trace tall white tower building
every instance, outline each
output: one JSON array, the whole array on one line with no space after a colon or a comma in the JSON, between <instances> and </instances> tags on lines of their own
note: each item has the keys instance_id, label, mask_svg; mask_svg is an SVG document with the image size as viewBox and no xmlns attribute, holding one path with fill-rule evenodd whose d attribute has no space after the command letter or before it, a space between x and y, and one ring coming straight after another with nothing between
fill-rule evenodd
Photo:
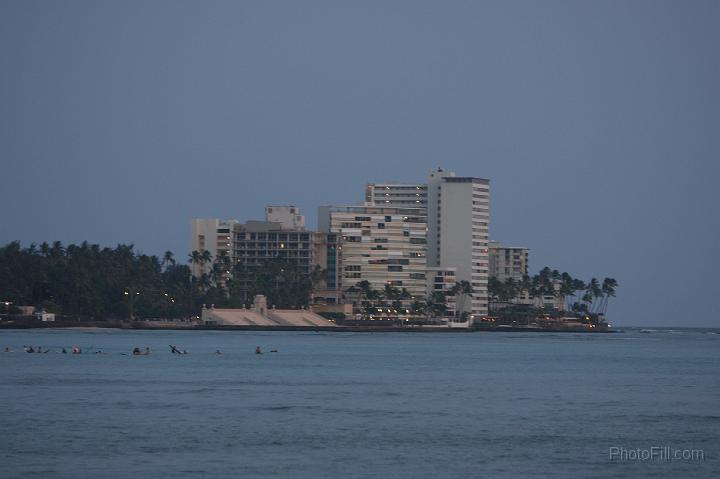
<instances>
[{"instance_id":1,"label":"tall white tower building","mask_svg":"<svg viewBox=\"0 0 720 479\"><path fill-rule=\"evenodd\" d=\"M488 267L489 179L456 176L454 172L449 172L439 169L430 172L427 187L428 242L427 263L429 267L455 268L457 281L467 281L472 285L472 300L467 302L466 311L474 317L487 315L488 309L487 291Z\"/></svg>"}]
</instances>

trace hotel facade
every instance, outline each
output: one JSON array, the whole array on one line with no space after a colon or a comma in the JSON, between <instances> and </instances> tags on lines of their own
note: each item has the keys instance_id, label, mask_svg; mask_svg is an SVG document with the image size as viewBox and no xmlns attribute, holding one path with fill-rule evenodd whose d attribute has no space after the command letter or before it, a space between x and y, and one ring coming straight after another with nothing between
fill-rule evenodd
<instances>
[{"instance_id":1,"label":"hotel facade","mask_svg":"<svg viewBox=\"0 0 720 479\"><path fill-rule=\"evenodd\" d=\"M406 290L415 298L424 297L427 288L426 265L427 243L425 210L417 208L402 208L378 206L320 206L318 216L318 223L320 231L328 235L335 234L340 242L340 251L335 285L342 290L363 281L368 281L373 289L382 291L386 285Z\"/></svg>"}]
</instances>

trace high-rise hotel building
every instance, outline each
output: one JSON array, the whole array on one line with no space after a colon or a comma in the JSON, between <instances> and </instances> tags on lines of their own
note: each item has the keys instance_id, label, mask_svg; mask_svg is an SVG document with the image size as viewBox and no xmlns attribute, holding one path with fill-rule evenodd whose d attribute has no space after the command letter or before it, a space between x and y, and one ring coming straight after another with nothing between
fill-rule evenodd
<instances>
[{"instance_id":1,"label":"high-rise hotel building","mask_svg":"<svg viewBox=\"0 0 720 479\"><path fill-rule=\"evenodd\" d=\"M427 187L428 209L428 267L436 267L455 268L457 281L469 281L473 291L471 300L466 308L473 317L488 315L488 296L487 292L488 268L489 180L480 178L456 176L454 172L449 172L439 169L430 172Z\"/></svg>"},{"instance_id":2,"label":"high-rise hotel building","mask_svg":"<svg viewBox=\"0 0 720 479\"><path fill-rule=\"evenodd\" d=\"M466 301L465 310L473 316L487 315L488 309L487 290L488 268L489 180L475 177L459 177L455 173L438 169L430 172L427 184L400 184L396 183L368 184L365 191L367 204L403 207L413 203L424 209L427 215L427 266L431 268L454 268L457 281L468 281L473 288L472 301Z\"/></svg>"},{"instance_id":3,"label":"high-rise hotel building","mask_svg":"<svg viewBox=\"0 0 720 479\"><path fill-rule=\"evenodd\" d=\"M404 208L377 206L320 206L318 216L319 230L330 235L336 234L341 247L339 258L337 275L333 284L340 290L344 290L362 281L368 281L373 289L382 291L387 284L407 291L414 297L424 297L426 293L426 223L425 210L421 208Z\"/></svg>"}]
</instances>

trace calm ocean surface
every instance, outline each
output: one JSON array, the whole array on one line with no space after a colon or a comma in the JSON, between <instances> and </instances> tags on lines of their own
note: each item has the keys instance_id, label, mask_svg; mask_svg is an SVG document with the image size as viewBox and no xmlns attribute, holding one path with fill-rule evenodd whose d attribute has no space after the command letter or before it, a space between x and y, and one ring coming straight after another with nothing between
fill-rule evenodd
<instances>
[{"instance_id":1,"label":"calm ocean surface","mask_svg":"<svg viewBox=\"0 0 720 479\"><path fill-rule=\"evenodd\" d=\"M294 478L379 477L568 477L720 477L720 335L718 330L658 330L647 334L635 329L616 334L486 333L342 333L133 331L129 330L0 330L0 351L9 345L15 352L0 355L0 477L175 477L290 477ZM704 461L610 461L610 448L648 449L654 446L704 450ZM61 355L57 351L74 346L107 354ZM26 354L21 347L31 344L54 350L47 354ZM154 354L144 357L125 356L135 347L149 346ZM185 357L169 354L169 343L189 351ZM255 346L280 352L254 355Z\"/></svg>"}]
</instances>

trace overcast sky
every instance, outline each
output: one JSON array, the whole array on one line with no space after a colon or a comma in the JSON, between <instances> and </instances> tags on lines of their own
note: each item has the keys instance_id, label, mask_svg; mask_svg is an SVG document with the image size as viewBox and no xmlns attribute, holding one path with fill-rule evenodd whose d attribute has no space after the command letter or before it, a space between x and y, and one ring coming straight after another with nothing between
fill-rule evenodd
<instances>
[{"instance_id":1,"label":"overcast sky","mask_svg":"<svg viewBox=\"0 0 720 479\"><path fill-rule=\"evenodd\" d=\"M265 203L298 204L314 227L317 205L360 203L365 182L422 181L433 166L491 179L491 239L529 247L532 272L547 265L583 278L613 276L620 282L618 298L609 305L610 321L623 325L717 326L718 252L720 245L720 195L716 186L720 166L720 1L352 1L2 1L0 8L0 242L87 241L108 245L132 243L143 252L159 254L169 249L185 259L189 248L190 217L261 219Z\"/></svg>"}]
</instances>

